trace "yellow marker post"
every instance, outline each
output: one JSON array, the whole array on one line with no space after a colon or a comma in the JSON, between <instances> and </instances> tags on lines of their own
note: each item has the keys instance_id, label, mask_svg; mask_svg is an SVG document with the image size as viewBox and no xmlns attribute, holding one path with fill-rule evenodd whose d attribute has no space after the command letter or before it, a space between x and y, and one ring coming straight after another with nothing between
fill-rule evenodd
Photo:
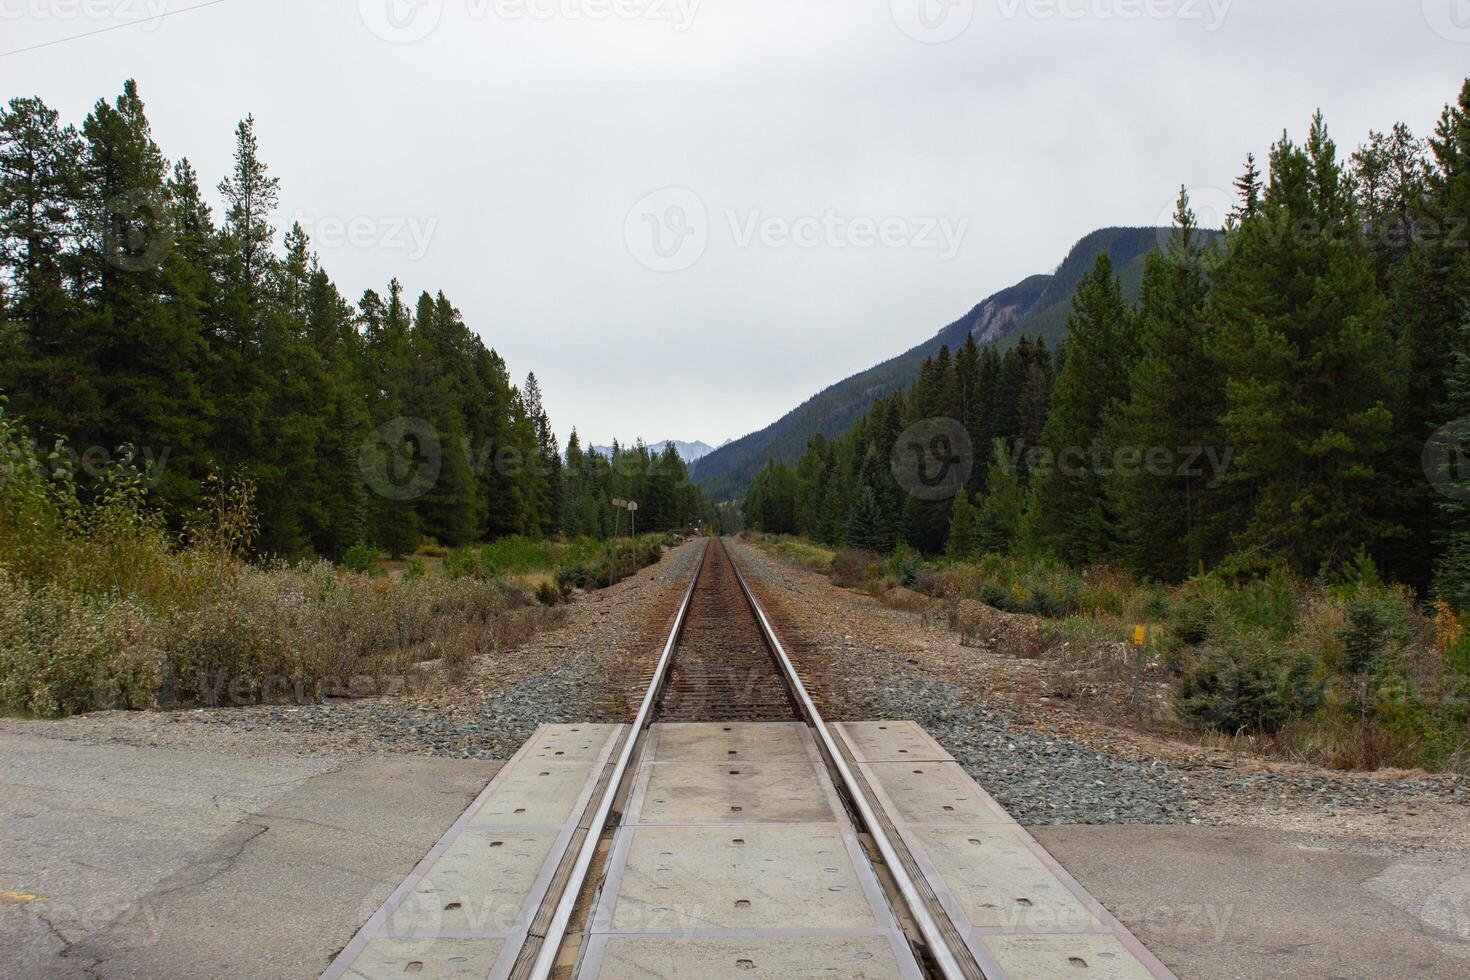
<instances>
[{"instance_id":1,"label":"yellow marker post","mask_svg":"<svg viewBox=\"0 0 1470 980\"><path fill-rule=\"evenodd\" d=\"M1135 661L1135 667L1133 693L1133 707L1136 714L1141 723L1143 717L1143 684L1147 661L1146 651L1148 636L1148 630L1146 624L1139 624L1134 627L1132 638L1132 644L1138 651Z\"/></svg>"}]
</instances>

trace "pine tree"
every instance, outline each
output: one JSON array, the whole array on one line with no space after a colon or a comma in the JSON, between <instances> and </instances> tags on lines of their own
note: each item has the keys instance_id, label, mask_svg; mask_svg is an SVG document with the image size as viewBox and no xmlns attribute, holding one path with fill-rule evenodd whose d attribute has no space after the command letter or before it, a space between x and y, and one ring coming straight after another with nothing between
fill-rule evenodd
<instances>
[{"instance_id":1,"label":"pine tree","mask_svg":"<svg viewBox=\"0 0 1470 980\"><path fill-rule=\"evenodd\" d=\"M951 510L949 525L949 533L945 554L952 561L963 561L973 558L979 553L981 537L977 521L976 510L968 492L962 492L955 497Z\"/></svg>"},{"instance_id":2,"label":"pine tree","mask_svg":"<svg viewBox=\"0 0 1470 980\"><path fill-rule=\"evenodd\" d=\"M236 299L246 316L253 315L263 300L272 261L271 251L276 230L271 225L271 216L279 202L279 180L271 176L260 155L253 116L248 116L237 126L235 160L233 173L220 183L218 190L227 203L225 234L227 258L233 263L231 274L238 292Z\"/></svg>"},{"instance_id":3,"label":"pine tree","mask_svg":"<svg viewBox=\"0 0 1470 980\"><path fill-rule=\"evenodd\" d=\"M77 312L78 348L88 364L87 376L105 408L93 420L71 419L68 434L84 443L108 449L129 446L159 464L153 488L155 500L177 512L197 504L207 426L199 372L204 360L203 324L195 308L184 302L174 278L180 272L172 254L175 235L167 185L169 167L154 140L136 84L130 80L114 103L99 101L84 123L81 210L84 225L78 260L81 301Z\"/></svg>"},{"instance_id":4,"label":"pine tree","mask_svg":"<svg viewBox=\"0 0 1470 980\"><path fill-rule=\"evenodd\" d=\"M80 355L82 346L67 278L76 271L73 257L80 234L78 208L82 146L74 127L61 127L58 114L36 98L17 98L0 113L0 265L4 270L4 334L0 347L0 383L12 400L10 410L27 418L35 434L46 441L71 433L73 426L99 417L103 407Z\"/></svg>"},{"instance_id":5,"label":"pine tree","mask_svg":"<svg viewBox=\"0 0 1470 980\"><path fill-rule=\"evenodd\" d=\"M367 539L367 492L359 468L361 449L370 429L367 399L360 368L362 356L360 339L356 331L354 313L320 265L313 261L304 308L307 330L315 361L321 367L321 388L312 399L318 422L316 451L309 463L313 469L311 482L318 496L307 510L310 516L307 531L311 546L317 553L339 561L350 547Z\"/></svg>"},{"instance_id":6,"label":"pine tree","mask_svg":"<svg viewBox=\"0 0 1470 980\"><path fill-rule=\"evenodd\" d=\"M982 348L979 361L975 403L971 417L966 420L966 426L973 445L979 453L991 445L998 434L996 427L996 405L1002 370L1002 360L993 343ZM970 489L977 491L985 490L985 467L976 466Z\"/></svg>"},{"instance_id":7,"label":"pine tree","mask_svg":"<svg viewBox=\"0 0 1470 980\"><path fill-rule=\"evenodd\" d=\"M425 291L418 300L411 337L412 361L412 393L409 400L411 414L426 421L437 435L439 446L439 475L432 488L419 500L418 513L425 534L446 545L456 547L471 543L480 536L479 489L465 448L469 442L464 401L466 397L459 371L459 323L452 307L438 302Z\"/></svg>"},{"instance_id":8,"label":"pine tree","mask_svg":"<svg viewBox=\"0 0 1470 980\"><path fill-rule=\"evenodd\" d=\"M265 340L267 295L275 231L269 220L278 202L278 183L261 160L252 117L237 125L233 173L218 186L227 206L220 236L220 325L212 338L210 387L216 394L218 463L230 471L243 471L255 479L266 501L281 493L283 478L278 472L268 472L262 462L269 439L267 410L271 383L262 356ZM272 516L264 513L266 537L273 536L269 526Z\"/></svg>"},{"instance_id":9,"label":"pine tree","mask_svg":"<svg viewBox=\"0 0 1470 980\"><path fill-rule=\"evenodd\" d=\"M1238 202L1229 215L1229 226L1236 226L1255 217L1259 211L1262 185L1260 172L1254 154L1247 155L1245 172L1234 183L1238 198Z\"/></svg>"},{"instance_id":10,"label":"pine tree","mask_svg":"<svg viewBox=\"0 0 1470 980\"><path fill-rule=\"evenodd\" d=\"M532 421L534 433L534 450L542 480L546 518L543 533L552 534L559 530L556 516L558 512L555 502L560 500L562 489L561 453L549 417L544 408L539 382L533 373L528 376L526 390L528 414ZM650 528L656 521L656 512L650 516Z\"/></svg>"},{"instance_id":11,"label":"pine tree","mask_svg":"<svg viewBox=\"0 0 1470 980\"><path fill-rule=\"evenodd\" d=\"M1030 339L1024 336L1001 359L999 375L995 390L992 422L990 428L992 438L1003 438L1013 445L1019 442L1021 436L1020 413L1022 397L1034 358L1034 346Z\"/></svg>"},{"instance_id":12,"label":"pine tree","mask_svg":"<svg viewBox=\"0 0 1470 980\"><path fill-rule=\"evenodd\" d=\"M885 554L893 549L893 538L886 525L884 514L871 487L863 485L858 491L847 521L845 536L847 543L853 548Z\"/></svg>"},{"instance_id":13,"label":"pine tree","mask_svg":"<svg viewBox=\"0 0 1470 980\"><path fill-rule=\"evenodd\" d=\"M1319 114L1304 148L1284 139L1273 149L1270 178L1257 216L1244 222L1232 238L1230 252L1215 274L1209 319L1218 325L1221 366L1228 379L1223 429L1236 458L1228 486L1250 511L1236 541L1241 564L1258 565L1282 558L1309 575L1347 559L1365 544L1376 549L1399 532L1378 507L1391 428L1393 391L1382 364L1391 342L1385 327L1386 306L1375 282L1372 260L1359 234L1359 219L1349 183Z\"/></svg>"},{"instance_id":14,"label":"pine tree","mask_svg":"<svg viewBox=\"0 0 1470 980\"><path fill-rule=\"evenodd\" d=\"M820 541L824 534L821 517L823 509L824 475L828 446L825 436L818 434L809 439L807 449L797 467L795 513L797 533Z\"/></svg>"},{"instance_id":15,"label":"pine tree","mask_svg":"<svg viewBox=\"0 0 1470 980\"><path fill-rule=\"evenodd\" d=\"M1420 397L1411 406L1406 423L1409 447L1430 438L1429 430L1438 430L1458 444L1444 448L1459 452L1458 460L1470 458L1470 446L1465 445L1463 420L1470 419L1470 242L1470 88L1467 80L1456 104L1446 107L1431 143L1433 158L1422 221L1434 234L1418 257L1413 300L1417 312L1405 340L1407 369L1417 382L1409 389ZM1463 611L1470 611L1470 502L1452 497L1436 497L1437 516L1415 526L1431 532L1436 548L1434 588ZM1465 490L1462 474L1436 474L1441 480L1458 477L1458 490ZM1435 398L1434 407L1425 409L1424 399ZM1423 483L1410 483L1419 490Z\"/></svg>"},{"instance_id":16,"label":"pine tree","mask_svg":"<svg viewBox=\"0 0 1470 980\"><path fill-rule=\"evenodd\" d=\"M1106 560L1112 556L1114 527L1105 501L1104 474L1112 469L1111 452L1103 442L1106 424L1128 397L1127 371L1136 348L1134 317L1126 304L1109 255L1104 251L1078 288L1069 320L1068 358L1053 388L1051 410L1042 438L1051 463L1036 476L1039 545L1071 564L1082 565Z\"/></svg>"},{"instance_id":17,"label":"pine tree","mask_svg":"<svg viewBox=\"0 0 1470 980\"><path fill-rule=\"evenodd\" d=\"M982 553L1006 555L1015 551L1021 533L1026 501L1026 494L1012 462L1012 450L1004 440L998 438L993 444L987 475L988 492L982 500L977 517L977 546Z\"/></svg>"},{"instance_id":18,"label":"pine tree","mask_svg":"<svg viewBox=\"0 0 1470 980\"><path fill-rule=\"evenodd\" d=\"M1470 480L1465 471L1465 460L1470 460L1470 425L1462 420L1470 420L1470 303L1457 332L1459 340L1454 353L1448 380L1445 411L1459 421L1447 427L1439 437L1439 447L1443 455L1444 471L1430 474L1446 492L1439 502L1440 526L1440 551L1435 568L1434 583L1436 592L1461 612L1470 611Z\"/></svg>"},{"instance_id":19,"label":"pine tree","mask_svg":"<svg viewBox=\"0 0 1470 980\"><path fill-rule=\"evenodd\" d=\"M482 514L486 537L496 538L521 532L528 526L525 501L516 469L507 463L514 460L520 450L515 433L515 405L518 400L504 360L495 351L479 346L474 353L474 375L476 389L486 408L486 415L474 429L472 443L481 457L480 465L483 500Z\"/></svg>"},{"instance_id":20,"label":"pine tree","mask_svg":"<svg viewBox=\"0 0 1470 980\"><path fill-rule=\"evenodd\" d=\"M413 552L423 539L421 520L411 486L402 493L396 492L420 472L424 447L408 437L409 395L413 375L411 317L403 302L401 285L395 280L391 282L386 303L375 293L367 291L360 304L369 359L373 365L368 390L374 394L370 402L370 418L376 436L365 448L362 467L369 476L368 520L373 542L396 557Z\"/></svg>"},{"instance_id":21,"label":"pine tree","mask_svg":"<svg viewBox=\"0 0 1470 980\"><path fill-rule=\"evenodd\" d=\"M572 538L596 532L585 526L580 509L580 503L588 477L587 466L579 434L574 426L568 438L566 458L562 526L565 533Z\"/></svg>"},{"instance_id":22,"label":"pine tree","mask_svg":"<svg viewBox=\"0 0 1470 980\"><path fill-rule=\"evenodd\" d=\"M1212 564L1224 556L1208 488L1215 477L1204 468L1207 448L1217 460L1224 456L1217 422L1224 409L1224 376L1211 355L1212 338L1206 308L1209 291L1204 265L1206 257L1187 192L1181 191L1168 254L1150 253L1143 278L1138 325L1140 353L1129 374L1129 395L1109 429L1108 443L1137 454L1136 465L1118 468L1107 484L1120 525L1122 554L1135 574L1173 582L1189 577L1204 561ZM1155 452L1164 463L1156 468L1148 462Z\"/></svg>"},{"instance_id":23,"label":"pine tree","mask_svg":"<svg viewBox=\"0 0 1470 980\"><path fill-rule=\"evenodd\" d=\"M982 434L979 430L981 422L982 398L980 391L982 353L972 333L967 336L965 343L955 357L956 384L959 403L956 417L964 426L972 441ZM979 447L986 443L974 443Z\"/></svg>"}]
</instances>

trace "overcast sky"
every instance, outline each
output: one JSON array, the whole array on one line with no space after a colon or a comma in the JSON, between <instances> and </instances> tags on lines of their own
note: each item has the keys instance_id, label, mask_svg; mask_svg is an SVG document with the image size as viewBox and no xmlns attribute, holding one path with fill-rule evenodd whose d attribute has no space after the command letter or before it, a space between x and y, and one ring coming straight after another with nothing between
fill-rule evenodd
<instances>
[{"instance_id":1,"label":"overcast sky","mask_svg":"<svg viewBox=\"0 0 1470 980\"><path fill-rule=\"evenodd\" d=\"M1056 265L1076 239L1099 226L1152 224L1167 213L1180 183L1195 187L1204 211L1216 209L1248 150L1263 153L1284 127L1299 135L1319 105L1343 148L1400 120L1426 133L1470 70L1470 0L215 0L0 0L0 96L40 95L72 121L137 77L160 145L171 158L188 155L211 188L229 167L234 122L254 112L264 156L283 186L278 228L299 219L313 235L326 267L351 299L398 276L409 292L443 289L519 378L536 370L562 436L575 424L588 440L677 438L717 443L762 427L827 385L923 340L995 290Z\"/></svg>"}]
</instances>

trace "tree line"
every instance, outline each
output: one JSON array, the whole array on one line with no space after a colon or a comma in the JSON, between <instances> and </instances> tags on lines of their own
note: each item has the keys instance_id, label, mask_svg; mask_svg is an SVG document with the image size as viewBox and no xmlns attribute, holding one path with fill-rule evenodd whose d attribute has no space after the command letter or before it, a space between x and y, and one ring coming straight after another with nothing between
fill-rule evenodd
<instances>
[{"instance_id":1,"label":"tree line","mask_svg":"<svg viewBox=\"0 0 1470 980\"><path fill-rule=\"evenodd\" d=\"M1364 550L1396 579L1470 609L1470 484L1458 467L1470 449L1470 88L1470 81L1423 141L1402 124L1374 134L1344 159L1319 113L1302 143L1282 135L1263 170L1252 156L1236 185L1238 201L1220 236L1199 229L1187 193L1181 192L1172 237L1148 259L1139 303L1128 304L1106 253L1074 295L1066 342L1057 352L1025 340L1003 356L973 343L931 359L909 392L879 401L851 431L836 440L815 438L797 466L769 465L743 504L748 524L764 530L807 534L823 542L886 551L899 543L960 559L990 552L1048 556L1076 565L1115 564L1149 579L1174 582L1213 568L1248 575L1281 563L1308 577L1332 572ZM962 490L947 501L927 500L895 476L894 458L937 451L924 420L955 419L975 460ZM958 452L933 464L967 464Z\"/></svg>"},{"instance_id":2,"label":"tree line","mask_svg":"<svg viewBox=\"0 0 1470 980\"><path fill-rule=\"evenodd\" d=\"M203 480L218 472L254 485L260 555L340 557L355 544L368 543L402 555L428 536L450 546L508 535L611 534L614 496L646 498L639 525L654 531L683 526L701 517L702 503L681 460L640 447L593 460L580 452L575 436L564 461L534 374L515 386L503 359L481 340L442 291L411 299L397 280L350 303L323 269L299 223L280 236L272 224L280 186L261 157L253 117L237 125L233 168L216 189L224 210L217 218L187 157L171 163L154 140L137 85L130 80L116 100L99 100L78 129L38 98L16 98L0 111L0 390L43 447L61 438L71 447L49 462L98 473L117 450L146 473L152 501L178 526L205 504Z\"/></svg>"}]
</instances>

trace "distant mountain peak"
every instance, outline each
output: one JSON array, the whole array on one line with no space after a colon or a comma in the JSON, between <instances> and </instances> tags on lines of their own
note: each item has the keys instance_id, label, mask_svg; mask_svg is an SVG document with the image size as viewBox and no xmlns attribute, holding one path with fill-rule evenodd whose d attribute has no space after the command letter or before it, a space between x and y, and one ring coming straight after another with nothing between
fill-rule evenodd
<instances>
[{"instance_id":1,"label":"distant mountain peak","mask_svg":"<svg viewBox=\"0 0 1470 980\"><path fill-rule=\"evenodd\" d=\"M656 451L661 451L666 444L672 443L680 457L687 463L693 463L715 452L716 448L702 441L687 442L679 440L648 441L647 446ZM611 458L612 446L592 446L589 451ZM626 448L638 444L636 439L619 445ZM724 445L729 445L732 440L727 440Z\"/></svg>"}]
</instances>

